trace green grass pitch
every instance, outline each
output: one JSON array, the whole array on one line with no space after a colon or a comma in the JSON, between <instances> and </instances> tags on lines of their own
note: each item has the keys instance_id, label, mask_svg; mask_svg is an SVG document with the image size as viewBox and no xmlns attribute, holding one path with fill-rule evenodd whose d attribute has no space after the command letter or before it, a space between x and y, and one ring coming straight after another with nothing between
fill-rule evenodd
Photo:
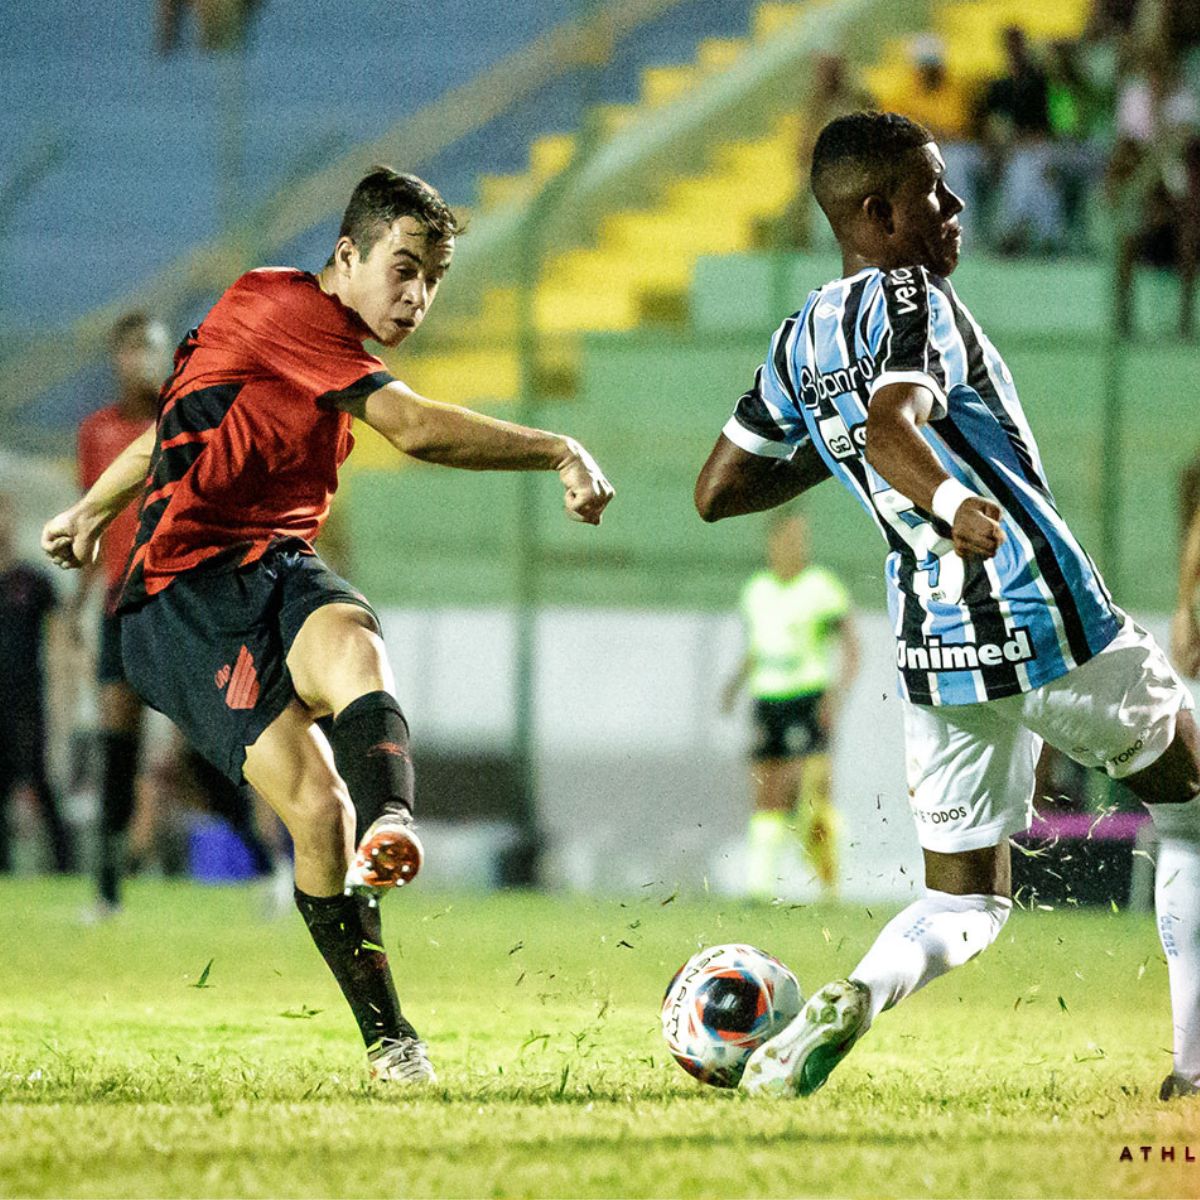
<instances>
[{"instance_id":1,"label":"green grass pitch","mask_svg":"<svg viewBox=\"0 0 1200 1200\"><path fill-rule=\"evenodd\" d=\"M1170 1062L1165 970L1149 916L1080 910L1017 912L989 953L884 1016L818 1095L806 1101L758 1101L694 1084L666 1055L657 1025L660 995L673 970L699 945L744 939L780 955L796 970L806 991L849 969L889 913L860 905L756 908L706 897L673 897L670 885L653 884L622 901L536 895L447 895L415 888L386 900L385 933L407 1011L430 1042L442 1082L420 1094L368 1084L352 1022L296 915L266 923L256 891L148 883L134 885L122 920L86 930L73 922L87 895L82 884L17 879L0 887L0 1196L1200 1196L1200 1101L1161 1105L1152 1097Z\"/></svg>"}]
</instances>

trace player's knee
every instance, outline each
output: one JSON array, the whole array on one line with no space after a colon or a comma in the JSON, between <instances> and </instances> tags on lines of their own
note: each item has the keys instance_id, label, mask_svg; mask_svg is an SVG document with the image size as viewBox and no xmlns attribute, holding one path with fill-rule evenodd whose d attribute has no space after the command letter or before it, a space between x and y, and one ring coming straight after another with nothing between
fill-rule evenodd
<instances>
[{"instance_id":1,"label":"player's knee","mask_svg":"<svg viewBox=\"0 0 1200 1200\"><path fill-rule=\"evenodd\" d=\"M309 617L287 659L297 693L309 710L318 714L336 712L358 696L371 691L392 690L394 685L382 638L373 616L365 610L351 605L329 605ZM336 654L329 654L330 646L336 646Z\"/></svg>"}]
</instances>

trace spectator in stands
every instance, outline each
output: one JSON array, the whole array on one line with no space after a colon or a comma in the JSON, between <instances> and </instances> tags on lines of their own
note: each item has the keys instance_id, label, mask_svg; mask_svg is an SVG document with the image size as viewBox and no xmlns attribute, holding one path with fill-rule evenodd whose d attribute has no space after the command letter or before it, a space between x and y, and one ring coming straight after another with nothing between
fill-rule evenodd
<instances>
[{"instance_id":1,"label":"spectator in stands","mask_svg":"<svg viewBox=\"0 0 1200 1200\"><path fill-rule=\"evenodd\" d=\"M1051 133L1056 142L1064 217L1068 240L1081 250L1090 249L1088 204L1103 177L1112 125L1113 95L1097 65L1096 58L1082 42L1060 40L1051 43L1047 50L1048 114Z\"/></svg>"},{"instance_id":2,"label":"spectator in stands","mask_svg":"<svg viewBox=\"0 0 1200 1200\"><path fill-rule=\"evenodd\" d=\"M179 48L186 11L193 10L197 22L200 46L204 51L225 51L239 48L244 44L252 17L262 0L158 0L157 42L160 54L169 55Z\"/></svg>"},{"instance_id":3,"label":"spectator in stands","mask_svg":"<svg viewBox=\"0 0 1200 1200\"><path fill-rule=\"evenodd\" d=\"M46 646L49 622L58 604L53 584L43 569L18 560L15 543L15 512L10 498L0 493L0 692L5 698L6 714L0 725L0 873L12 870L9 809L20 796L31 802L42 818L55 870L65 873L74 869L72 837L61 816L57 800L47 773Z\"/></svg>"},{"instance_id":4,"label":"spectator in stands","mask_svg":"<svg viewBox=\"0 0 1200 1200\"><path fill-rule=\"evenodd\" d=\"M911 71L894 79L892 92L883 91L877 99L882 110L899 112L920 123L932 132L943 154L949 186L964 200L964 211L960 218L964 232L970 232L976 218L979 183L984 165L983 151L974 137L971 97L964 83L950 72L946 63L941 38L931 34L922 34L913 39L909 47Z\"/></svg>"},{"instance_id":5,"label":"spectator in stands","mask_svg":"<svg viewBox=\"0 0 1200 1200\"><path fill-rule=\"evenodd\" d=\"M1023 29L1011 25L1002 34L1008 72L986 86L981 107L984 137L992 159L999 195L992 221L992 237L1001 251L1056 253L1064 246L1065 227L1062 200L1054 177L1056 158L1049 117L1049 79L1031 53Z\"/></svg>"},{"instance_id":6,"label":"spectator in stands","mask_svg":"<svg viewBox=\"0 0 1200 1200\"><path fill-rule=\"evenodd\" d=\"M1139 69L1123 84L1117 101L1116 141L1107 171L1106 192L1113 214L1117 247L1117 325L1124 335L1132 331L1133 272L1137 263L1179 272L1181 288L1179 335L1189 339L1193 333L1194 289L1200 238L1200 110L1195 95L1181 82L1175 61L1163 45L1150 45L1138 54Z\"/></svg>"},{"instance_id":7,"label":"spectator in stands","mask_svg":"<svg viewBox=\"0 0 1200 1200\"><path fill-rule=\"evenodd\" d=\"M804 250L812 248L815 206L808 183L813 148L818 134L828 121L851 112L872 108L874 104L871 94L859 84L853 71L841 55L824 52L813 61L809 91L799 110L799 129L797 137L797 160L801 185L798 194L779 219L765 230L764 240L779 248Z\"/></svg>"},{"instance_id":8,"label":"spectator in stands","mask_svg":"<svg viewBox=\"0 0 1200 1200\"><path fill-rule=\"evenodd\" d=\"M836 894L838 880L836 834L838 822L832 799L829 741L840 704L858 672L859 650L848 592L831 572L808 561L806 523L797 513L778 512L769 529L766 568L753 575L743 588L740 606L747 633L747 650L740 668L724 689L722 710L730 712L743 687L753 697L755 734L751 771L755 796L748 834L746 890L751 897L768 901L776 896L783 857L796 832L827 897Z\"/></svg>"}]
</instances>

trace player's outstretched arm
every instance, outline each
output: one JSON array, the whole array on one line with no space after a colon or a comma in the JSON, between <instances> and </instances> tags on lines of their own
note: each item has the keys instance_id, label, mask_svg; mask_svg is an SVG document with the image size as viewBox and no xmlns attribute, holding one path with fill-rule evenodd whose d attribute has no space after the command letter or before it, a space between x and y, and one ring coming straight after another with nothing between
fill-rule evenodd
<instances>
[{"instance_id":1,"label":"player's outstretched arm","mask_svg":"<svg viewBox=\"0 0 1200 1200\"><path fill-rule=\"evenodd\" d=\"M155 441L156 429L152 426L122 451L78 502L46 523L41 534L41 547L55 564L65 569L79 568L95 560L103 530L141 491L147 475Z\"/></svg>"},{"instance_id":2,"label":"player's outstretched arm","mask_svg":"<svg viewBox=\"0 0 1200 1200\"><path fill-rule=\"evenodd\" d=\"M767 510L782 504L830 477L828 469L811 443L802 444L789 459L767 458L746 451L721 434L700 473L694 489L694 502L699 515L707 522Z\"/></svg>"},{"instance_id":3,"label":"player's outstretched arm","mask_svg":"<svg viewBox=\"0 0 1200 1200\"><path fill-rule=\"evenodd\" d=\"M423 461L471 470L555 470L563 483L565 511L570 518L597 526L615 491L592 456L575 439L489 417L459 406L433 401L420 396L397 380L361 399L347 403L346 409L378 432L400 451Z\"/></svg>"},{"instance_id":4,"label":"player's outstretched arm","mask_svg":"<svg viewBox=\"0 0 1200 1200\"><path fill-rule=\"evenodd\" d=\"M993 558L1006 536L1000 524L1002 510L992 501L974 493L950 477L917 429L930 419L934 398L929 388L913 383L892 383L879 388L869 403L866 437L866 455L869 465L900 493L918 507L941 518L950 528L955 551L962 557Z\"/></svg>"}]
</instances>

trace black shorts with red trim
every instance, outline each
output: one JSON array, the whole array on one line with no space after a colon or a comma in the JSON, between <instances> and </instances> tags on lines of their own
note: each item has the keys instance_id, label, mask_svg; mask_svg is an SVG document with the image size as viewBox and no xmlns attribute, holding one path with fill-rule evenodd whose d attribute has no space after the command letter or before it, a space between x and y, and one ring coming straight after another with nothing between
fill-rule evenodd
<instances>
[{"instance_id":1,"label":"black shorts with red trim","mask_svg":"<svg viewBox=\"0 0 1200 1200\"><path fill-rule=\"evenodd\" d=\"M121 646L126 678L148 704L172 719L195 749L236 784L242 783L245 752L288 705L296 693L285 658L308 615L330 603L352 603L379 620L364 596L329 568L301 541L292 539L275 544L250 566L208 565L181 574L163 592L121 615Z\"/></svg>"}]
</instances>

